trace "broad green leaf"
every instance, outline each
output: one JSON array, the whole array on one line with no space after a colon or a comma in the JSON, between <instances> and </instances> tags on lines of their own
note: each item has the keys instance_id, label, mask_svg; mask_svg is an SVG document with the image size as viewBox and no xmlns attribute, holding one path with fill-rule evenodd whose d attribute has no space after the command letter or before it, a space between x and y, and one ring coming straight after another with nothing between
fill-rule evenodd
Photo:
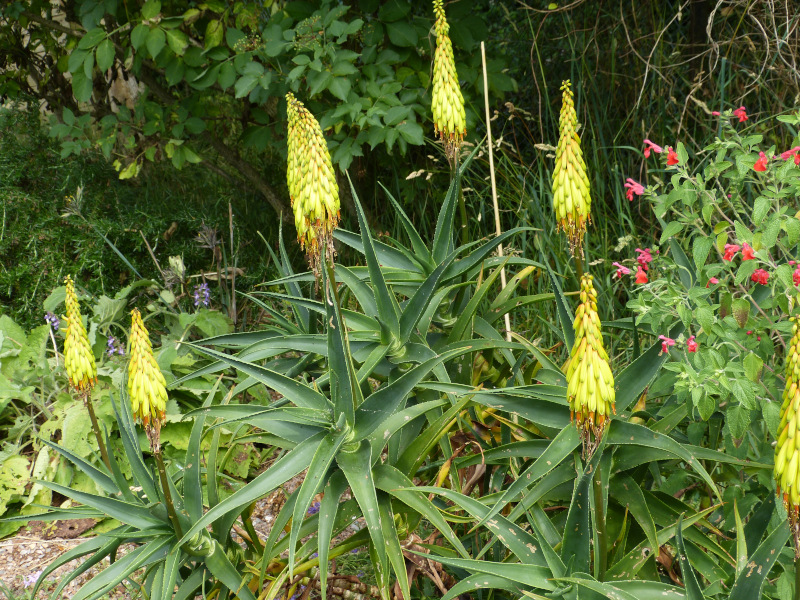
<instances>
[{"instance_id":1,"label":"broad green leaf","mask_svg":"<svg viewBox=\"0 0 800 600\"><path fill-rule=\"evenodd\" d=\"M771 532L750 557L744 569L737 578L731 590L728 600L749 600L761 597L761 592L763 585L779 556L782 549L790 537L790 531L787 521L783 521L776 529Z\"/></svg>"},{"instance_id":2,"label":"broad green leaf","mask_svg":"<svg viewBox=\"0 0 800 600\"><path fill-rule=\"evenodd\" d=\"M481 519L480 525L484 525L486 521L496 515L510 502L545 475L554 469L577 448L580 443L577 427L568 426L563 429L552 441L547 448L532 465L522 472L512 484L508 486L500 498L488 514Z\"/></svg>"},{"instance_id":3,"label":"broad green leaf","mask_svg":"<svg viewBox=\"0 0 800 600\"><path fill-rule=\"evenodd\" d=\"M396 584L400 588L403 598L411 598L408 576L406 565L406 559L403 553L404 549L399 539L395 521L396 512L392 504L392 498L386 492L378 492L377 496L381 526L383 530L383 539L386 545L388 558L396 577Z\"/></svg>"},{"instance_id":4,"label":"broad green leaf","mask_svg":"<svg viewBox=\"0 0 800 600\"><path fill-rule=\"evenodd\" d=\"M657 547L658 542L656 526L645 497L640 488L631 477L623 473L619 473L611 478L609 500L613 498L617 503L626 508L644 531L651 548Z\"/></svg>"},{"instance_id":5,"label":"broad green leaf","mask_svg":"<svg viewBox=\"0 0 800 600\"><path fill-rule=\"evenodd\" d=\"M267 495L276 488L307 468L318 446L325 435L321 432L303 441L272 465L265 471L229 497L215 505L185 533L181 543L185 543L195 534L208 525L224 515L233 514L237 515L240 510L259 498Z\"/></svg>"},{"instance_id":6,"label":"broad green leaf","mask_svg":"<svg viewBox=\"0 0 800 600\"><path fill-rule=\"evenodd\" d=\"M687 600L705 600L696 574L687 557L682 534L682 524L683 514L679 519L676 534L676 538L678 553L681 569L681 573L685 588Z\"/></svg>"},{"instance_id":7,"label":"broad green leaf","mask_svg":"<svg viewBox=\"0 0 800 600\"><path fill-rule=\"evenodd\" d=\"M451 600L461 597L471 597L467 594L473 590L502 589L508 591L516 595L520 594L521 589L519 585L508 579L500 576L481 573L461 579L443 596L441 600Z\"/></svg>"},{"instance_id":8,"label":"broad green leaf","mask_svg":"<svg viewBox=\"0 0 800 600\"><path fill-rule=\"evenodd\" d=\"M414 295L405 305L402 309L402 313L400 317L400 341L404 343L408 341L413 331L428 308L443 274L455 258L455 253L453 253L442 262L425 280L417 289ZM427 331L419 331L424 335Z\"/></svg>"},{"instance_id":9,"label":"broad green leaf","mask_svg":"<svg viewBox=\"0 0 800 600\"><path fill-rule=\"evenodd\" d=\"M474 293L464 309L459 315L455 323L452 328L448 339L448 343L454 343L460 341L465 338L466 331L477 310L479 305L490 291L492 291L492 286L502 272L504 265L495 269ZM467 336L468 339L473 336Z\"/></svg>"},{"instance_id":10,"label":"broad green leaf","mask_svg":"<svg viewBox=\"0 0 800 600\"><path fill-rule=\"evenodd\" d=\"M164 47L166 42L166 36L164 30L159 27L154 27L149 31L146 42L146 46L151 58L155 59Z\"/></svg>"},{"instance_id":11,"label":"broad green leaf","mask_svg":"<svg viewBox=\"0 0 800 600\"><path fill-rule=\"evenodd\" d=\"M590 526L591 498L592 481L596 474L600 461L604 444L602 440L583 471L576 479L565 526L561 550L561 558L564 564L568 566L570 573L579 572L589 572L591 548L593 537L593 530Z\"/></svg>"},{"instance_id":12,"label":"broad green leaf","mask_svg":"<svg viewBox=\"0 0 800 600\"><path fill-rule=\"evenodd\" d=\"M254 378L268 387L278 392L300 407L323 410L329 408L329 401L325 396L300 382L281 374L223 353L191 343L192 348L202 353L222 361Z\"/></svg>"},{"instance_id":13,"label":"broad green leaf","mask_svg":"<svg viewBox=\"0 0 800 600\"><path fill-rule=\"evenodd\" d=\"M226 555L224 548L215 539L214 544L214 549L211 555L204 558L204 563L213 576L225 586L229 588L236 596L242 600L257 600L246 584L247 582L236 568L230 561Z\"/></svg>"},{"instance_id":14,"label":"broad green leaf","mask_svg":"<svg viewBox=\"0 0 800 600\"><path fill-rule=\"evenodd\" d=\"M59 584L52 593L51 597L58 597L62 589L75 579L101 561L107 556L115 551L123 543L122 539L109 538L104 536L96 536L61 554L42 570L31 593L31 598L37 598L39 589L50 574L62 566L74 560L87 555L92 555L58 580ZM117 528L117 531L128 530L128 527Z\"/></svg>"},{"instance_id":15,"label":"broad green leaf","mask_svg":"<svg viewBox=\"0 0 800 600\"><path fill-rule=\"evenodd\" d=\"M334 522L339 508L340 499L347 487L346 479L341 471L335 471L329 479L321 502L319 512L318 551L320 563L320 590L322 599L327 597L328 560L331 542L333 535Z\"/></svg>"},{"instance_id":16,"label":"broad green leaf","mask_svg":"<svg viewBox=\"0 0 800 600\"><path fill-rule=\"evenodd\" d=\"M106 39L100 42L95 51L96 55L96 63L100 71L106 71L113 65L114 59L114 46L110 39Z\"/></svg>"},{"instance_id":17,"label":"broad green leaf","mask_svg":"<svg viewBox=\"0 0 800 600\"><path fill-rule=\"evenodd\" d=\"M299 530L313 497L317 494L325 483L325 479L330 467L341 447L347 438L349 431L343 431L335 434L331 432L322 439L311 460L305 477L299 489L293 512L292 526L290 531L288 563L290 576L293 576L296 544L299 538Z\"/></svg>"},{"instance_id":18,"label":"broad green leaf","mask_svg":"<svg viewBox=\"0 0 800 600\"><path fill-rule=\"evenodd\" d=\"M413 250L418 259L432 268L433 264L431 255L427 245L422 239L410 219L397 201L387 188L383 184L379 183L384 192L394 208L394 214L399 220L411 244Z\"/></svg>"},{"instance_id":19,"label":"broad green leaf","mask_svg":"<svg viewBox=\"0 0 800 600\"><path fill-rule=\"evenodd\" d=\"M573 315L570 309L557 278L555 274L548 264L544 263L551 280L556 301L557 312L559 319L559 323L567 351L571 353L575 335L573 327Z\"/></svg>"},{"instance_id":20,"label":"broad green leaf","mask_svg":"<svg viewBox=\"0 0 800 600\"><path fill-rule=\"evenodd\" d=\"M326 293L327 351L330 382L330 395L334 410L333 415L334 422L338 422L341 415L351 429L355 422L355 409L363 402L363 395L355 374L348 336L347 327L342 317L339 296L335 281L328 280L328 275L333 273L332 269L328 272L327 265L323 257L323 288Z\"/></svg>"},{"instance_id":21,"label":"broad green leaf","mask_svg":"<svg viewBox=\"0 0 800 600\"><path fill-rule=\"evenodd\" d=\"M645 581L618 581L603 583L587 578L570 577L557 579L557 581L575 584L601 594L610 600L687 600L681 588L664 584L659 582Z\"/></svg>"}]
</instances>

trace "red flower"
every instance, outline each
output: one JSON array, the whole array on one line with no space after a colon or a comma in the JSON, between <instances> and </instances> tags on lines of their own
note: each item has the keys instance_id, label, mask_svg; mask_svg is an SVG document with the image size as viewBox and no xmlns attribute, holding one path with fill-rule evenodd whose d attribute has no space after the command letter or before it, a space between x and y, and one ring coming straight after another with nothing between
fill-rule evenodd
<instances>
[{"instance_id":1,"label":"red flower","mask_svg":"<svg viewBox=\"0 0 800 600\"><path fill-rule=\"evenodd\" d=\"M719 116L722 114L718 111L712 111L711 114L713 116Z\"/></svg>"},{"instance_id":2,"label":"red flower","mask_svg":"<svg viewBox=\"0 0 800 600\"><path fill-rule=\"evenodd\" d=\"M671 338L667 337L663 335L660 335L659 338L662 342L662 353L666 353L669 351L669 347L675 345L675 340Z\"/></svg>"},{"instance_id":3,"label":"red flower","mask_svg":"<svg viewBox=\"0 0 800 600\"><path fill-rule=\"evenodd\" d=\"M645 144L644 153L645 158L650 158L651 150L657 153L663 153L663 148L654 143L648 139L644 139L643 143Z\"/></svg>"},{"instance_id":4,"label":"red flower","mask_svg":"<svg viewBox=\"0 0 800 600\"><path fill-rule=\"evenodd\" d=\"M718 284L719 282L718 278L712 277L708 280L706 287L707 288L712 284Z\"/></svg>"},{"instance_id":5,"label":"red flower","mask_svg":"<svg viewBox=\"0 0 800 600\"><path fill-rule=\"evenodd\" d=\"M742 248L742 261L750 260L755 259L754 255L753 250L747 243L743 243Z\"/></svg>"},{"instance_id":6,"label":"red flower","mask_svg":"<svg viewBox=\"0 0 800 600\"><path fill-rule=\"evenodd\" d=\"M697 352L699 344L695 341L695 336L693 335L688 338L688 339L686 343L687 347L687 351L692 353Z\"/></svg>"},{"instance_id":7,"label":"red flower","mask_svg":"<svg viewBox=\"0 0 800 600\"><path fill-rule=\"evenodd\" d=\"M725 252L723 258L724 261L731 261L735 255L740 249L740 246L733 244L726 244L724 248Z\"/></svg>"},{"instance_id":8,"label":"red flower","mask_svg":"<svg viewBox=\"0 0 800 600\"><path fill-rule=\"evenodd\" d=\"M648 283L648 278L646 273L644 269L639 265L637 272L635 282L637 284L643 284Z\"/></svg>"},{"instance_id":9,"label":"red flower","mask_svg":"<svg viewBox=\"0 0 800 600\"><path fill-rule=\"evenodd\" d=\"M796 146L784 152L780 155L783 160L787 160L793 157L796 165L800 165L800 146Z\"/></svg>"},{"instance_id":10,"label":"red flower","mask_svg":"<svg viewBox=\"0 0 800 600\"><path fill-rule=\"evenodd\" d=\"M748 120L748 116L747 116L745 107L741 106L733 111L733 115L739 118L739 122L743 122Z\"/></svg>"},{"instance_id":11,"label":"red flower","mask_svg":"<svg viewBox=\"0 0 800 600\"><path fill-rule=\"evenodd\" d=\"M766 285L769 277L769 273L763 269L757 269L751 276L751 280L762 285Z\"/></svg>"},{"instance_id":12,"label":"red flower","mask_svg":"<svg viewBox=\"0 0 800 600\"><path fill-rule=\"evenodd\" d=\"M652 262L653 258L650 249L646 248L643 250L639 248L636 248L636 252L640 254L637 257L637 261L641 267L646 271L648 270L648 263Z\"/></svg>"},{"instance_id":13,"label":"red flower","mask_svg":"<svg viewBox=\"0 0 800 600\"><path fill-rule=\"evenodd\" d=\"M631 178L627 178L626 183L623 185L626 189L626 195L629 201L632 201L634 194L638 195L642 195L645 190L643 186L639 183L635 181Z\"/></svg>"},{"instance_id":14,"label":"red flower","mask_svg":"<svg viewBox=\"0 0 800 600\"><path fill-rule=\"evenodd\" d=\"M767 163L768 159L762 150L759 154L759 158L754 165L753 169L758 172L765 172L767 169Z\"/></svg>"},{"instance_id":15,"label":"red flower","mask_svg":"<svg viewBox=\"0 0 800 600\"><path fill-rule=\"evenodd\" d=\"M793 273L793 281L795 286L800 286L800 266L798 266L796 270Z\"/></svg>"},{"instance_id":16,"label":"red flower","mask_svg":"<svg viewBox=\"0 0 800 600\"><path fill-rule=\"evenodd\" d=\"M612 265L617 267L616 277L621 279L622 275L627 275L631 273L631 270L617 262L613 262Z\"/></svg>"},{"instance_id":17,"label":"red flower","mask_svg":"<svg viewBox=\"0 0 800 600\"><path fill-rule=\"evenodd\" d=\"M667 166L671 166L675 165L679 163L679 159L676 153L672 147L668 147Z\"/></svg>"}]
</instances>

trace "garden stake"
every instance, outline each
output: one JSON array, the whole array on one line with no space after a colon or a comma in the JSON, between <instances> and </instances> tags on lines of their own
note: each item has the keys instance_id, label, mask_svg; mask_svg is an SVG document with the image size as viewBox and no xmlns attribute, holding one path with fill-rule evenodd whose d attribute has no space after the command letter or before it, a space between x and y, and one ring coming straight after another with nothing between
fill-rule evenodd
<instances>
[{"instance_id":1,"label":"garden stake","mask_svg":"<svg viewBox=\"0 0 800 600\"><path fill-rule=\"evenodd\" d=\"M493 153L493 149L489 103L488 88L488 80L486 63L485 46L484 42L481 42L481 49L484 89L485 116L486 120L490 175L491 188L495 223L495 233L498 237L502 232L500 223ZM507 311L504 316L504 321L506 329L506 340L511 343L511 333L510 316ZM505 266L501 267L501 289L505 288L507 284ZM503 248L502 244L498 244L498 257L503 258Z\"/></svg>"},{"instance_id":2,"label":"garden stake","mask_svg":"<svg viewBox=\"0 0 800 600\"><path fill-rule=\"evenodd\" d=\"M97 371L94 357L82 319L72 277L68 275L65 279L66 289L66 306L68 325L66 332L64 353L65 357L65 366L70 384L84 403L89 413L94 433L97 440L102 459L107 468L111 470L110 462L93 406L91 399L91 391L97 380Z\"/></svg>"}]
</instances>

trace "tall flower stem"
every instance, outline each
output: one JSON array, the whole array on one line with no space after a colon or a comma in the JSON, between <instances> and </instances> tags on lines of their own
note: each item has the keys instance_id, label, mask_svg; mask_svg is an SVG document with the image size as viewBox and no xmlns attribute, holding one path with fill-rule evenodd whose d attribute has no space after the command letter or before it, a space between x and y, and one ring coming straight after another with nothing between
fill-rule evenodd
<instances>
[{"instance_id":1,"label":"tall flower stem","mask_svg":"<svg viewBox=\"0 0 800 600\"><path fill-rule=\"evenodd\" d=\"M795 560L795 581L794 600L800 600L800 555Z\"/></svg>"},{"instance_id":2,"label":"tall flower stem","mask_svg":"<svg viewBox=\"0 0 800 600\"><path fill-rule=\"evenodd\" d=\"M596 549L595 556L597 563L597 571L598 581L604 582L607 568L607 535L602 483L601 468L600 470L599 462L593 480L593 486L595 505L595 526L597 530L598 546Z\"/></svg>"},{"instance_id":3,"label":"tall flower stem","mask_svg":"<svg viewBox=\"0 0 800 600\"><path fill-rule=\"evenodd\" d=\"M157 464L162 487L166 504L167 512L174 529L177 538L180 539L184 536L175 510L168 479L160 448L155 454Z\"/></svg>"},{"instance_id":4,"label":"tall flower stem","mask_svg":"<svg viewBox=\"0 0 800 600\"><path fill-rule=\"evenodd\" d=\"M102 459L107 468L111 471L111 466L108 453L104 442L96 415L93 406L91 398L91 390L88 389L82 392L84 401L89 413L93 430L97 440Z\"/></svg>"}]
</instances>

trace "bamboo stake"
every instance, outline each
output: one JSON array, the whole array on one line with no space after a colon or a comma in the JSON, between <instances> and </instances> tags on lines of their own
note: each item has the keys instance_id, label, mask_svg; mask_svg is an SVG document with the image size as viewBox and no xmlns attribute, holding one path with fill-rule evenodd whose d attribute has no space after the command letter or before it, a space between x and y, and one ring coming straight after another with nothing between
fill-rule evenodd
<instances>
[{"instance_id":1,"label":"bamboo stake","mask_svg":"<svg viewBox=\"0 0 800 600\"><path fill-rule=\"evenodd\" d=\"M484 41L481 43L481 50L484 88L485 113L489 154L490 177L496 234L498 237L502 232L500 222L496 185L491 128L489 103L488 88L488 81ZM510 316L507 311L504 316L507 341L511 342L511 333ZM506 278L505 268L503 265L501 272L501 289L505 288L507 283ZM498 245L498 256L503 258L503 248L502 243Z\"/></svg>"}]
</instances>

